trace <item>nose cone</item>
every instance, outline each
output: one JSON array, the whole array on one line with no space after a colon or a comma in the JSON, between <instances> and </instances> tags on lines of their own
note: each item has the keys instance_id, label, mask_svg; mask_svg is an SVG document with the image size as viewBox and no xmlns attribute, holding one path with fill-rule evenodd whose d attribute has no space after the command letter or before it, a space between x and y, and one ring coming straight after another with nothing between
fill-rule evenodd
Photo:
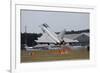
<instances>
[{"instance_id":1,"label":"nose cone","mask_svg":"<svg viewBox=\"0 0 100 73\"><path fill-rule=\"evenodd\" d=\"M43 24L42 25L46 28L50 27L45 23Z\"/></svg>"}]
</instances>

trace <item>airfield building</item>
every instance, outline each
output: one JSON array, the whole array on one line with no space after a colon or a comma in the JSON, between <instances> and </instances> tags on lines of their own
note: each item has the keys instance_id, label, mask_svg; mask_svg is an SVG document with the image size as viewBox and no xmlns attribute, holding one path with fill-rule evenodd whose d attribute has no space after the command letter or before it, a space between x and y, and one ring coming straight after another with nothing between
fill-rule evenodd
<instances>
[{"instance_id":1,"label":"airfield building","mask_svg":"<svg viewBox=\"0 0 100 73\"><path fill-rule=\"evenodd\" d=\"M79 41L77 42L72 42L69 44L74 45L87 46L89 45L89 41L90 35L89 37L89 32L84 32L80 33L75 33L69 34L65 34L64 37L67 38L75 40Z\"/></svg>"}]
</instances>

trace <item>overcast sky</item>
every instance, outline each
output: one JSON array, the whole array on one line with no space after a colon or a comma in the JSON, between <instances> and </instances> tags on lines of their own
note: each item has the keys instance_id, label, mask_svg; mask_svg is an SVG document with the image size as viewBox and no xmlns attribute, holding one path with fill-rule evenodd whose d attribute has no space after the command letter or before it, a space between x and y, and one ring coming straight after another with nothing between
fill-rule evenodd
<instances>
[{"instance_id":1,"label":"overcast sky","mask_svg":"<svg viewBox=\"0 0 100 73\"><path fill-rule=\"evenodd\" d=\"M40 25L44 23L46 23L51 27L52 31L57 32L59 32L65 29L68 31L72 30L76 30L89 29L89 13L77 13L73 12L75 13L71 12L55 12L51 11L53 12L49 11L41 11L27 10L21 10L21 32L25 32L25 25L27 28L27 32L32 32L30 33L35 32L37 33L40 32L38 33L42 32L39 26Z\"/></svg>"}]
</instances>

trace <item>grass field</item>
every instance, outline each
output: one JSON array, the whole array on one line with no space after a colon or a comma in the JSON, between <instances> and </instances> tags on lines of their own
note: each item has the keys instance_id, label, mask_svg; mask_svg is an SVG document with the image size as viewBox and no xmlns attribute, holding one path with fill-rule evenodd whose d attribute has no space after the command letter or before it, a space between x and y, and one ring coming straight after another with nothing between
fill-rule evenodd
<instances>
[{"instance_id":1,"label":"grass field","mask_svg":"<svg viewBox=\"0 0 100 73\"><path fill-rule=\"evenodd\" d=\"M68 52L69 53L59 54L59 52L55 50L40 50L36 51L28 52L24 50L22 50L21 53L21 61L22 63L31 62L37 62L46 61L50 61L63 60L76 60L89 59L89 51L85 50L81 50L75 51L76 50L72 51Z\"/></svg>"}]
</instances>

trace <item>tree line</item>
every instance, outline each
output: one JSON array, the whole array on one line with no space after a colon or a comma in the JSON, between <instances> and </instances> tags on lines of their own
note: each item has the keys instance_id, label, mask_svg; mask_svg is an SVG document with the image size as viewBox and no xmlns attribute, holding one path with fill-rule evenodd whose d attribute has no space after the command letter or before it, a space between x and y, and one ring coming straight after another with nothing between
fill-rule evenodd
<instances>
[{"instance_id":1,"label":"tree line","mask_svg":"<svg viewBox=\"0 0 100 73\"><path fill-rule=\"evenodd\" d=\"M37 39L43 35L40 33L21 33L21 49L24 49L25 44L27 44L27 46L35 46L37 44L36 41L37 40L39 40Z\"/></svg>"}]
</instances>

